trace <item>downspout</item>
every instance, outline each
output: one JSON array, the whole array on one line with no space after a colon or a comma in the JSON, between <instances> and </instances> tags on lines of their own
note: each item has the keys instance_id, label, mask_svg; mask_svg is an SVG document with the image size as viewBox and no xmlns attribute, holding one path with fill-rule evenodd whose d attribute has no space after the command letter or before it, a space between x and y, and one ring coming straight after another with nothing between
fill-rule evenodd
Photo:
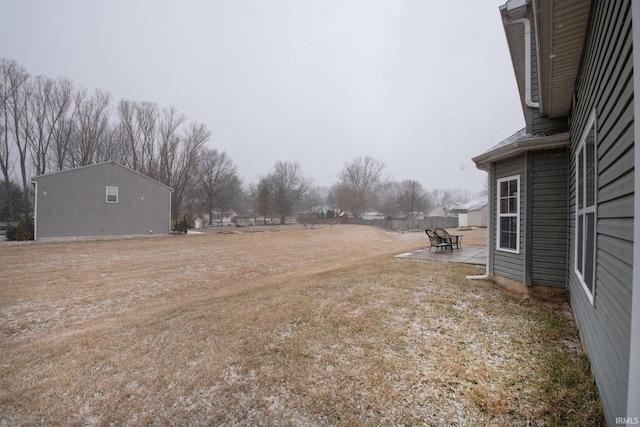
<instances>
[{"instance_id":1,"label":"downspout","mask_svg":"<svg viewBox=\"0 0 640 427\"><path fill-rule=\"evenodd\" d=\"M485 264L486 266L484 275L466 276L466 279L471 280L484 280L489 279L490 276L489 271L489 248L487 248L486 251L486 259Z\"/></svg>"},{"instance_id":2,"label":"downspout","mask_svg":"<svg viewBox=\"0 0 640 427\"><path fill-rule=\"evenodd\" d=\"M37 200L38 198L37 183L36 181L32 179L31 182L34 186L34 211L33 215L34 237L34 241L37 241L37 230L38 226L37 213L38 212L37 205L38 205Z\"/></svg>"},{"instance_id":3,"label":"downspout","mask_svg":"<svg viewBox=\"0 0 640 427\"><path fill-rule=\"evenodd\" d=\"M513 19L513 20L507 17L503 17L503 21L505 25L522 24L524 25L525 39L525 103L528 107L535 108L539 108L539 102L532 101L532 77L531 34L531 25L529 20L525 18Z\"/></svg>"},{"instance_id":4,"label":"downspout","mask_svg":"<svg viewBox=\"0 0 640 427\"><path fill-rule=\"evenodd\" d=\"M493 206L491 194L492 174L488 173L487 176L488 183L487 188L489 193L488 196L488 213L489 217L487 223L487 246L485 250L486 254L485 267L485 274L481 275L470 276L466 276L466 279L471 280L485 280L490 278L490 273L489 269L490 261L490 249L489 245L491 233L493 232L493 221L491 220L492 206Z\"/></svg>"},{"instance_id":5,"label":"downspout","mask_svg":"<svg viewBox=\"0 0 640 427\"><path fill-rule=\"evenodd\" d=\"M168 229L169 233L167 234L171 234L172 230L172 197L174 190L173 188L170 188L169 195L169 222Z\"/></svg>"}]
</instances>

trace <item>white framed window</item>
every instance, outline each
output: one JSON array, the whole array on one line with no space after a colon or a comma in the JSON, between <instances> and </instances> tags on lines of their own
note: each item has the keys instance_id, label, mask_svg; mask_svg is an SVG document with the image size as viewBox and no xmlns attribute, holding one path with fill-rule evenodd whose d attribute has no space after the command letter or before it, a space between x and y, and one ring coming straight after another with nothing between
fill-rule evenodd
<instances>
[{"instance_id":1,"label":"white framed window","mask_svg":"<svg viewBox=\"0 0 640 427\"><path fill-rule=\"evenodd\" d=\"M118 203L118 187L113 187L107 186L106 189L106 202L109 203Z\"/></svg>"},{"instance_id":2,"label":"white framed window","mask_svg":"<svg viewBox=\"0 0 640 427\"><path fill-rule=\"evenodd\" d=\"M509 252L519 253L520 233L520 176L517 175L508 177L497 179L497 230L496 249Z\"/></svg>"},{"instance_id":3,"label":"white framed window","mask_svg":"<svg viewBox=\"0 0 640 427\"><path fill-rule=\"evenodd\" d=\"M597 166L596 113L595 108L590 116L577 148L575 157L576 165L575 169L576 173L576 187L575 250L575 271L586 294L592 304L594 303L595 289L596 254L597 190Z\"/></svg>"}]
</instances>

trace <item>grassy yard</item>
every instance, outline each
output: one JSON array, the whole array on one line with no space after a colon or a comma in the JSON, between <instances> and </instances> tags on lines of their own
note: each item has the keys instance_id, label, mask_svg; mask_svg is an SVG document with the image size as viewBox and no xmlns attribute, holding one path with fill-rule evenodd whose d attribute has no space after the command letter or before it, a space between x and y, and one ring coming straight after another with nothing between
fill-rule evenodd
<instances>
[{"instance_id":1,"label":"grassy yard","mask_svg":"<svg viewBox=\"0 0 640 427\"><path fill-rule=\"evenodd\" d=\"M57 243L0 244L0 252L5 268L0 281L0 425L293 425L523 425L540 426L605 424L596 390L567 302L547 302L517 298L485 281L468 281L464 276L481 274L484 270L469 265L398 259L391 256L429 245L423 233L398 234L362 226L337 226L311 230L294 227L259 229L245 234L221 234Z\"/></svg>"}]
</instances>

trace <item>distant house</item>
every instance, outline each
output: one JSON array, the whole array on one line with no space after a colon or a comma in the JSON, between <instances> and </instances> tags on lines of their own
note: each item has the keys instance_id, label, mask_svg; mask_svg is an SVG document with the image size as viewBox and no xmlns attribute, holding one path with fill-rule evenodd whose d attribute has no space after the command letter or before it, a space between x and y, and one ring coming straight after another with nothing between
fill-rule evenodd
<instances>
[{"instance_id":1,"label":"distant house","mask_svg":"<svg viewBox=\"0 0 640 427\"><path fill-rule=\"evenodd\" d=\"M633 267L640 254L640 196L635 190L640 184L640 151L634 143L640 139L640 74L633 71L640 68L640 2L628 0L510 0L500 8L527 126L472 160L489 174L488 275L503 285L526 289L539 288L568 290L581 335L603 403L606 419L610 425L620 424L623 417L640 417L640 270Z\"/></svg>"},{"instance_id":2,"label":"distant house","mask_svg":"<svg viewBox=\"0 0 640 427\"><path fill-rule=\"evenodd\" d=\"M383 213L376 211L367 211L369 212L364 212L362 215L362 219L366 220L381 219L385 219L385 215Z\"/></svg>"},{"instance_id":3,"label":"distant house","mask_svg":"<svg viewBox=\"0 0 640 427\"><path fill-rule=\"evenodd\" d=\"M488 207L488 198L485 196L473 200L463 205L462 208L466 210L467 220L467 226L472 227L479 227L486 228L488 225L488 216L489 212Z\"/></svg>"},{"instance_id":4,"label":"distant house","mask_svg":"<svg viewBox=\"0 0 640 427\"><path fill-rule=\"evenodd\" d=\"M31 179L35 186L35 239L86 236L105 236L151 234L169 234L171 227L171 197L172 189L148 177L128 168L113 162L108 162L37 176Z\"/></svg>"}]
</instances>

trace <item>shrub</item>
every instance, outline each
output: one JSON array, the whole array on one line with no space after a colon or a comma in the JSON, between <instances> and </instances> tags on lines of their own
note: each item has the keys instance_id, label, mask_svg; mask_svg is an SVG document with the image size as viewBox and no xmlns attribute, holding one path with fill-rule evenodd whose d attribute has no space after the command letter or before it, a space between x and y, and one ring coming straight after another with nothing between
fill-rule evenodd
<instances>
[{"instance_id":1,"label":"shrub","mask_svg":"<svg viewBox=\"0 0 640 427\"><path fill-rule=\"evenodd\" d=\"M7 231L6 236L6 240L19 241L34 240L34 227L32 221L28 220L21 220L18 224L16 228L12 228Z\"/></svg>"},{"instance_id":2,"label":"shrub","mask_svg":"<svg viewBox=\"0 0 640 427\"><path fill-rule=\"evenodd\" d=\"M177 222L175 226L175 232L177 233L181 233L186 234L187 232L190 227L189 223L186 218L186 216L184 216L182 220Z\"/></svg>"}]
</instances>

